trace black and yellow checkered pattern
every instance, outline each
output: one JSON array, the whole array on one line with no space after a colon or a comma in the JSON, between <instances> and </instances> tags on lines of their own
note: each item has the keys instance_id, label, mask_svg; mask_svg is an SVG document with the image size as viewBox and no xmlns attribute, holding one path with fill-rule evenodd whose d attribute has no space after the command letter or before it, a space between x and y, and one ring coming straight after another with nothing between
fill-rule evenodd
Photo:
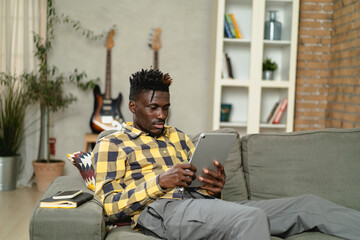
<instances>
[{"instance_id":1,"label":"black and yellow checkered pattern","mask_svg":"<svg viewBox=\"0 0 360 240\"><path fill-rule=\"evenodd\" d=\"M194 146L190 139L184 133L173 127L166 126L163 134L157 138L152 137L145 133L133 127L131 123L124 124L122 130L106 137L98 141L93 152L93 161L95 165L96 179L95 194L102 202L107 215L112 222L124 219L128 217L133 218L132 227L136 226L137 220L142 209L158 198L163 198L182 199L182 192L179 188L163 190L158 183L158 176L166 171L176 164L188 162L194 150Z\"/></svg>"}]
</instances>

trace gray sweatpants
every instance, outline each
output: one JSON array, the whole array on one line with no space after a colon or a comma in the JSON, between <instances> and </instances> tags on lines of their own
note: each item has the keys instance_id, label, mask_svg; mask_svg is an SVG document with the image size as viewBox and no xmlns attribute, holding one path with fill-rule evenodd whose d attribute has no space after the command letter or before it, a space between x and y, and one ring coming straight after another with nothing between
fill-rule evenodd
<instances>
[{"instance_id":1,"label":"gray sweatpants","mask_svg":"<svg viewBox=\"0 0 360 240\"><path fill-rule=\"evenodd\" d=\"M322 198L312 195L304 195L299 197L277 199L258 201L247 201L236 203L215 199L193 198L188 196L183 200L159 199L154 202L144 209L139 218L138 223L142 226L142 230L144 234L166 239L247 239L270 239L270 234L276 236L285 237L315 228L324 233L346 239L360 239L360 212L355 210L346 208L335 204Z\"/></svg>"}]
</instances>

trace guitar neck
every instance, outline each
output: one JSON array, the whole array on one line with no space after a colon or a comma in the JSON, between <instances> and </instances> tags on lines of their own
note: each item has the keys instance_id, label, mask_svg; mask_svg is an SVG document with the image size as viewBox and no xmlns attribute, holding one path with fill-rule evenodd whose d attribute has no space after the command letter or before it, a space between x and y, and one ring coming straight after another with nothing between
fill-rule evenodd
<instances>
[{"instance_id":1,"label":"guitar neck","mask_svg":"<svg viewBox=\"0 0 360 240\"><path fill-rule=\"evenodd\" d=\"M105 94L105 99L111 99L111 50L107 50L107 54L106 71L106 77Z\"/></svg>"},{"instance_id":2,"label":"guitar neck","mask_svg":"<svg viewBox=\"0 0 360 240\"><path fill-rule=\"evenodd\" d=\"M155 70L159 69L159 65L158 67L159 64L158 61L159 63L158 58L158 51L154 51L154 68Z\"/></svg>"}]
</instances>

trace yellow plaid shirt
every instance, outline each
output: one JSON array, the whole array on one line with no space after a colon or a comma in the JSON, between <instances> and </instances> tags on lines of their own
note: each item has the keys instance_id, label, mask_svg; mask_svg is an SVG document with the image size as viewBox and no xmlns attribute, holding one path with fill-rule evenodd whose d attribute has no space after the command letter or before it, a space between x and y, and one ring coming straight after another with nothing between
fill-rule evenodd
<instances>
[{"instance_id":1,"label":"yellow plaid shirt","mask_svg":"<svg viewBox=\"0 0 360 240\"><path fill-rule=\"evenodd\" d=\"M123 124L123 129L120 131L105 137L98 141L93 152L93 162L95 166L96 177L95 194L102 202L106 214L111 222L115 222L121 220L131 217L132 221L132 228L136 227L138 217L143 209L152 202L158 198L182 199L182 191L178 188L163 190L159 185L158 180L158 176L168 170L174 165L181 163L187 163L191 156L194 150L194 146L190 139L184 133L173 127L166 126L163 134L159 137L155 138L133 127L131 123Z\"/></svg>"}]
</instances>

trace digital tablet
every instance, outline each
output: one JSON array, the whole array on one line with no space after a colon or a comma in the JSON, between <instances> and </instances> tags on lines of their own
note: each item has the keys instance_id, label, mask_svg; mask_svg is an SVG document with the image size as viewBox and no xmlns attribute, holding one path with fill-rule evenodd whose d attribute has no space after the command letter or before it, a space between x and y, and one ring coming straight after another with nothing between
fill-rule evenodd
<instances>
[{"instance_id":1,"label":"digital tablet","mask_svg":"<svg viewBox=\"0 0 360 240\"><path fill-rule=\"evenodd\" d=\"M69 191L62 191L58 193L53 196L53 199L69 199L73 198L82 193L82 190L71 190Z\"/></svg>"},{"instance_id":2,"label":"digital tablet","mask_svg":"<svg viewBox=\"0 0 360 240\"><path fill-rule=\"evenodd\" d=\"M234 142L236 138L236 133L202 133L199 137L195 150L189 162L197 168L196 177L188 187L200 187L205 184L199 180L198 181L198 177L201 176L205 178L210 178L203 171L205 168L211 170L209 171L217 172L218 170L214 163L214 160L217 160L220 164L224 165L225 161Z\"/></svg>"}]
</instances>

